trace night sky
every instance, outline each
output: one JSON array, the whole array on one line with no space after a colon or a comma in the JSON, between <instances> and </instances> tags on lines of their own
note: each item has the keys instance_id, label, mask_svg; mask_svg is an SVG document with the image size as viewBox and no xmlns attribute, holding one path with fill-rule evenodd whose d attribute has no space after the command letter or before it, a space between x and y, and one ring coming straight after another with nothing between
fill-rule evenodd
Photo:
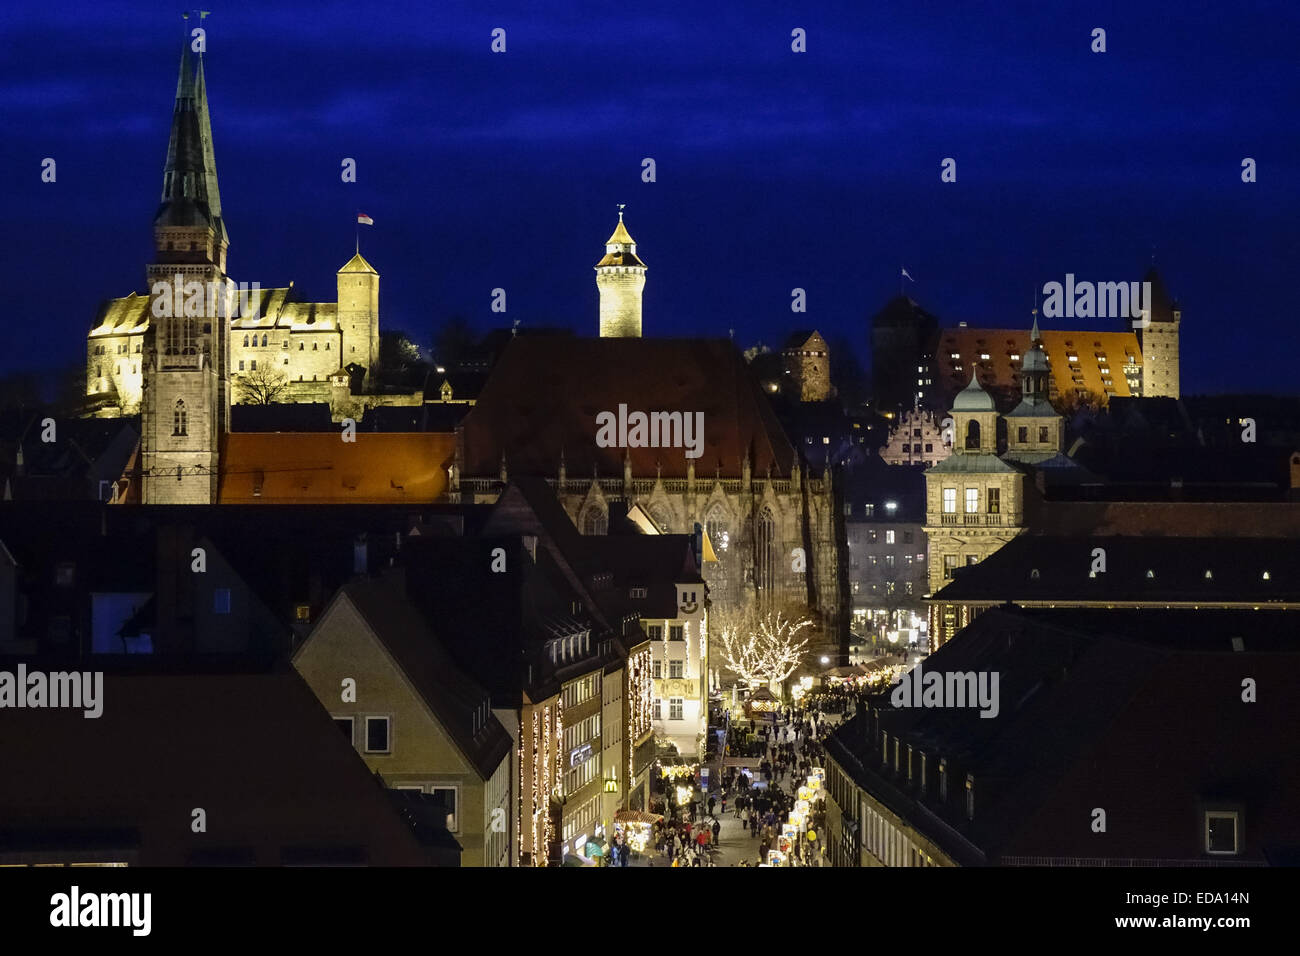
<instances>
[{"instance_id":1,"label":"night sky","mask_svg":"<svg viewBox=\"0 0 1300 956\"><path fill-rule=\"evenodd\" d=\"M917 281L907 291L946 322L1027 327L1035 289L1068 273L1093 281L1139 281L1153 256L1183 308L1182 392L1296 391L1294 271L1300 257L1299 4L1024 3L855 3L357 3L211 4L206 70L232 278L271 287L293 280L311 300L335 299L334 273L352 254L357 209L376 220L362 232L362 251L381 273L381 328L407 330L425 345L438 322L459 313L481 330L500 325L568 325L589 336L598 328L594 269L621 202L647 272L645 334L727 336L777 345L793 327L850 339L865 363L869 317L899 290L900 261ZM144 287L182 39L179 4L71 2L4 6L0 66L0 155L7 220L0 246L0 373L80 362L97 303ZM790 312L790 289L807 289L809 313ZM340 182L341 158L357 159L358 183ZM507 289L508 314L490 312L491 289ZM489 52L493 27L507 29L507 53ZM942 158L957 159L957 183L940 183ZM1090 52L1092 28L1106 28L1108 53ZM57 183L40 182L42 158L57 159ZM1258 182L1241 183L1242 158L1258 161ZM793 28L807 30L808 53L790 52ZM641 182L642 158L656 159L658 182Z\"/></svg>"}]
</instances>

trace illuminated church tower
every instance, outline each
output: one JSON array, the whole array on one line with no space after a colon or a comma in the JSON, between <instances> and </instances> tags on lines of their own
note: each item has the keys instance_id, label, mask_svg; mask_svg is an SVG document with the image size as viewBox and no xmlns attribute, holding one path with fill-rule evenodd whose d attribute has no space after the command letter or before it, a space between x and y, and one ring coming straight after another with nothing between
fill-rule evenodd
<instances>
[{"instance_id":1,"label":"illuminated church tower","mask_svg":"<svg viewBox=\"0 0 1300 956\"><path fill-rule=\"evenodd\" d=\"M143 503L200 504L217 501L219 443L230 425L229 360L229 309L225 298L228 237L221 211L202 58L194 69L187 40L182 56L165 167L161 203L154 218L155 262L146 268L150 292L150 326L144 340L141 410L141 492Z\"/></svg>"},{"instance_id":2,"label":"illuminated church tower","mask_svg":"<svg viewBox=\"0 0 1300 956\"><path fill-rule=\"evenodd\" d=\"M606 254L595 267L597 284L600 296L600 337L642 337L642 296L645 285L646 266L636 254L636 244L624 226L621 204L618 224L606 244Z\"/></svg>"}]
</instances>

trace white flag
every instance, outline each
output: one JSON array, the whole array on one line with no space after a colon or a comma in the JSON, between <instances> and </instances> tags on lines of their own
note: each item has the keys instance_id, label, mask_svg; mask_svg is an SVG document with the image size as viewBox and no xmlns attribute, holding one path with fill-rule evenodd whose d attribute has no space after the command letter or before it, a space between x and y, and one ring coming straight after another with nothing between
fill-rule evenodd
<instances>
[{"instance_id":1,"label":"white flag","mask_svg":"<svg viewBox=\"0 0 1300 956\"><path fill-rule=\"evenodd\" d=\"M901 268L901 276L908 279L910 281L916 281L910 275L905 268Z\"/></svg>"}]
</instances>

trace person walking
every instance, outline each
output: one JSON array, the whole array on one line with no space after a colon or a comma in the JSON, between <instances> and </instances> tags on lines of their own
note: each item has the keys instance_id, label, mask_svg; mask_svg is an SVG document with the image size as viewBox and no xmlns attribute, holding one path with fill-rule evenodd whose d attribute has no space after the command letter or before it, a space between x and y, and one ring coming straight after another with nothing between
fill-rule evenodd
<instances>
[{"instance_id":1,"label":"person walking","mask_svg":"<svg viewBox=\"0 0 1300 956\"><path fill-rule=\"evenodd\" d=\"M712 828L713 840L714 844L716 845L719 839L721 827L720 821L715 818Z\"/></svg>"}]
</instances>

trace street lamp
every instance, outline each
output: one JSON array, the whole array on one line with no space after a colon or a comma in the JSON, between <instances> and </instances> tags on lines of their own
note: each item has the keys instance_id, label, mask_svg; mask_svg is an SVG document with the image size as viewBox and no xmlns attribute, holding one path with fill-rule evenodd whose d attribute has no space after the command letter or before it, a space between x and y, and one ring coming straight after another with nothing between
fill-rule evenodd
<instances>
[{"instance_id":1,"label":"street lamp","mask_svg":"<svg viewBox=\"0 0 1300 956\"><path fill-rule=\"evenodd\" d=\"M829 656L822 656L820 659L820 663L824 666L830 663Z\"/></svg>"}]
</instances>

